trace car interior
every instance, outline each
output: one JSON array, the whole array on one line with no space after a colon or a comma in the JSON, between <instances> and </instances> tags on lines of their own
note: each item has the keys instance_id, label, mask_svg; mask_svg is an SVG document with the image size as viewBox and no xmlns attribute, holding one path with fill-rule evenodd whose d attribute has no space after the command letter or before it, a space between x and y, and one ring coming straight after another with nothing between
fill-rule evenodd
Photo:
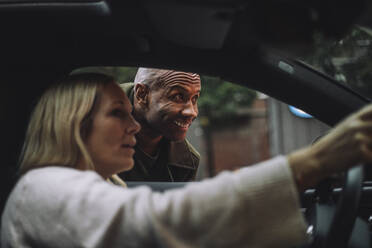
<instances>
[{"instance_id":1,"label":"car interior","mask_svg":"<svg viewBox=\"0 0 372 248\"><path fill-rule=\"evenodd\" d=\"M122 66L166 68L193 72L220 78L249 88L301 109L331 127L350 114L370 102L370 98L360 94L302 61L294 59L302 55L313 43L314 33L320 33L330 40L341 39L355 23L371 28L370 2L362 0L321 1L299 2L294 0L274 1L209 0L205 1L163 0L156 1L92 0L18 0L12 1L0 0L0 24L2 35L0 42L1 55L0 112L1 123L2 171L1 176L2 188L0 197L1 207L5 204L8 195L17 179L17 162L30 112L42 92L50 83L78 68L90 66ZM314 229L316 247L370 247L372 210L372 171L361 166L349 171L340 181L341 186L335 188L327 181L301 195L301 204ZM155 190L161 191L184 186L185 183L128 182L130 187L146 184Z\"/></svg>"}]
</instances>

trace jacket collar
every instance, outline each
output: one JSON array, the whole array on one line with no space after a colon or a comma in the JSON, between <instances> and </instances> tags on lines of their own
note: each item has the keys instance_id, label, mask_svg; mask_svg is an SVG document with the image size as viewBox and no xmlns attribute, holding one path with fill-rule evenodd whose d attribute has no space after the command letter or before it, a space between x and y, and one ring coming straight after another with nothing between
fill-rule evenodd
<instances>
[{"instance_id":1,"label":"jacket collar","mask_svg":"<svg viewBox=\"0 0 372 248\"><path fill-rule=\"evenodd\" d=\"M196 170L197 168L197 162L193 156L192 157L192 152L191 152L186 140L184 140L179 142L175 142L169 141L168 148L168 165L178 167L184 168L192 170Z\"/></svg>"}]
</instances>

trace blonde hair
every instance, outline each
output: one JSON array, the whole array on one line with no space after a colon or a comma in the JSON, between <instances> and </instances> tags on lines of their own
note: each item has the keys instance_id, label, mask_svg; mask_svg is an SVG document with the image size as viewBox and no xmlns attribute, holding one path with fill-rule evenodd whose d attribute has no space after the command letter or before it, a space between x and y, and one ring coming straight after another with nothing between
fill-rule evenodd
<instances>
[{"instance_id":1,"label":"blonde hair","mask_svg":"<svg viewBox=\"0 0 372 248\"><path fill-rule=\"evenodd\" d=\"M92 117L94 110L99 103L101 92L105 85L115 82L112 77L101 74L89 73L81 74L71 75L53 85L42 96L35 107L31 116L19 162L20 169L20 173L23 174L31 169L53 165L75 167L80 159L83 159L88 169L94 170L94 165L84 143L84 139L86 138L90 131L92 123Z\"/></svg>"}]
</instances>

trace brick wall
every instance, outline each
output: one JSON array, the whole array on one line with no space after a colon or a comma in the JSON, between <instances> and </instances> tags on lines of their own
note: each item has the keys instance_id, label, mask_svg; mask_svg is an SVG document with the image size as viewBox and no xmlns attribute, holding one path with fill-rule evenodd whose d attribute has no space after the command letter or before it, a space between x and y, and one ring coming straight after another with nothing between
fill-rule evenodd
<instances>
[{"instance_id":1,"label":"brick wall","mask_svg":"<svg viewBox=\"0 0 372 248\"><path fill-rule=\"evenodd\" d=\"M223 170L234 170L244 166L254 164L263 160L270 158L270 153L268 131L267 114L266 99L257 99L250 109L241 109L241 117L237 125L230 126L217 130L212 133L215 172L217 173Z\"/></svg>"}]
</instances>

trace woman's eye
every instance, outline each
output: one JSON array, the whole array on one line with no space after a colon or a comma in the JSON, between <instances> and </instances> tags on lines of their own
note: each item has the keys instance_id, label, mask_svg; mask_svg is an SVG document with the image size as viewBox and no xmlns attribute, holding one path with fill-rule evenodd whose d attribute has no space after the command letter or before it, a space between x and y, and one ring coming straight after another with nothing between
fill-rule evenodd
<instances>
[{"instance_id":1,"label":"woman's eye","mask_svg":"<svg viewBox=\"0 0 372 248\"><path fill-rule=\"evenodd\" d=\"M122 110L118 109L114 109L112 112L112 115L118 117L123 117L124 116L124 112Z\"/></svg>"}]
</instances>

